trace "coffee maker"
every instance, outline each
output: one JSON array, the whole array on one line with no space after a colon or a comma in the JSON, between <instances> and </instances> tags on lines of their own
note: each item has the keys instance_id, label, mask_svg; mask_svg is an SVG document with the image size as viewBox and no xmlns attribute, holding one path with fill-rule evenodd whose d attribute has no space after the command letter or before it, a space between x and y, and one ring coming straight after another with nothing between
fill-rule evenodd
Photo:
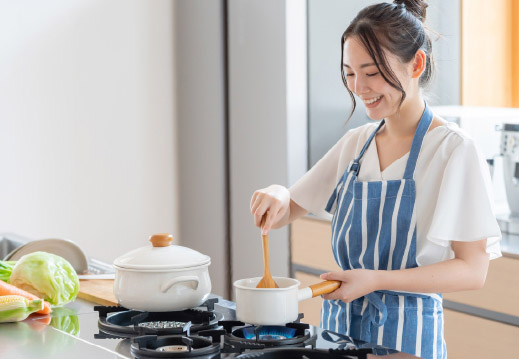
<instances>
[{"instance_id":1,"label":"coffee maker","mask_svg":"<svg viewBox=\"0 0 519 359\"><path fill-rule=\"evenodd\" d=\"M503 159L503 170L506 195L510 210L509 214L498 216L498 222L502 232L514 235L519 235L519 124L504 123L501 129L501 146L500 153Z\"/></svg>"}]
</instances>

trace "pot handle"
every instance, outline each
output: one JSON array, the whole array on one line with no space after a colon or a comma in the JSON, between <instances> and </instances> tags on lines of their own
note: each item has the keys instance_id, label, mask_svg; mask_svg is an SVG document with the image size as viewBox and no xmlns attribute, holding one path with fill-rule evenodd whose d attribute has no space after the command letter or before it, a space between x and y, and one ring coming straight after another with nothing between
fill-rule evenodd
<instances>
[{"instance_id":1,"label":"pot handle","mask_svg":"<svg viewBox=\"0 0 519 359\"><path fill-rule=\"evenodd\" d=\"M341 281L331 280L323 281L302 289L298 290L298 301L301 301L332 292L340 287L342 283Z\"/></svg>"},{"instance_id":2,"label":"pot handle","mask_svg":"<svg viewBox=\"0 0 519 359\"><path fill-rule=\"evenodd\" d=\"M195 282L195 284L193 288L192 286L193 291L197 289L199 284L199 278L196 276L179 276L181 277L176 277L162 285L160 289L162 293L166 293L169 290L175 285L180 283L189 282Z\"/></svg>"}]
</instances>

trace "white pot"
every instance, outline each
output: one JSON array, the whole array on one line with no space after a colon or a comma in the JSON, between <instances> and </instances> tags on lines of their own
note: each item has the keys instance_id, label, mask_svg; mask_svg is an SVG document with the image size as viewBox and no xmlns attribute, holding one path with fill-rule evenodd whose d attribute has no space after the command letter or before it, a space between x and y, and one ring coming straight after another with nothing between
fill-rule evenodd
<instances>
[{"instance_id":1,"label":"white pot","mask_svg":"<svg viewBox=\"0 0 519 359\"><path fill-rule=\"evenodd\" d=\"M183 310L199 306L206 300L211 291L211 283L208 271L210 263L210 257L186 247L170 245L172 238L170 234L160 234L149 237L153 245L139 248L117 258L114 262L115 271L114 294L120 305L130 309L159 312Z\"/></svg>"},{"instance_id":2,"label":"white pot","mask_svg":"<svg viewBox=\"0 0 519 359\"><path fill-rule=\"evenodd\" d=\"M337 281L325 281L299 290L300 282L295 279L279 277L274 277L275 282L278 284L279 288L256 288L261 278L254 278L244 279L235 281L233 285L235 290L236 300L236 313L237 319L245 323L260 325L282 325L296 320L298 316L298 302L307 299L320 295L332 292L340 286L341 282Z\"/></svg>"}]
</instances>

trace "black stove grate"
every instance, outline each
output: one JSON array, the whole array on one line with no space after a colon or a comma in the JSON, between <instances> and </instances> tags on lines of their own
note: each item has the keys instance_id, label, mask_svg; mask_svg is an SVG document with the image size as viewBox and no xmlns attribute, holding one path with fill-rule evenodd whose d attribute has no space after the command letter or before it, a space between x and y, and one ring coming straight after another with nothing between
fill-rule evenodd
<instances>
[{"instance_id":1,"label":"black stove grate","mask_svg":"<svg viewBox=\"0 0 519 359\"><path fill-rule=\"evenodd\" d=\"M328 359L367 359L367 355L372 353L371 349L356 349L344 350L330 349L328 350L320 349L288 348L272 348L259 351L249 352L238 355L235 359L255 359L259 358L266 359Z\"/></svg>"},{"instance_id":2,"label":"black stove grate","mask_svg":"<svg viewBox=\"0 0 519 359\"><path fill-rule=\"evenodd\" d=\"M149 335L134 338L131 347L131 354L138 358L198 358L211 359L220 357L220 345L217 343L213 343L211 339L198 336L190 336L188 332L183 335L169 335L163 336Z\"/></svg>"},{"instance_id":3,"label":"black stove grate","mask_svg":"<svg viewBox=\"0 0 519 359\"><path fill-rule=\"evenodd\" d=\"M216 297L208 300L197 309L190 309L182 311L164 312L145 312L132 310L122 307L113 307L97 306L93 309L99 312L99 317L98 326L101 332L95 335L96 338L125 338L146 335L166 335L181 334L188 329L191 332L196 332L204 330L214 329L218 327L218 322L223 319L223 315L214 309L214 305L218 300ZM203 306L208 310L202 310Z\"/></svg>"},{"instance_id":4,"label":"black stove grate","mask_svg":"<svg viewBox=\"0 0 519 359\"><path fill-rule=\"evenodd\" d=\"M221 321L217 324L223 326L225 332L224 341L226 351L231 352L242 352L247 349L259 349L273 347L304 347L311 346L311 348L315 348L317 336L310 333L308 324L299 322L303 315L300 315L297 322L288 323L284 326L257 326L247 325L240 321Z\"/></svg>"}]
</instances>

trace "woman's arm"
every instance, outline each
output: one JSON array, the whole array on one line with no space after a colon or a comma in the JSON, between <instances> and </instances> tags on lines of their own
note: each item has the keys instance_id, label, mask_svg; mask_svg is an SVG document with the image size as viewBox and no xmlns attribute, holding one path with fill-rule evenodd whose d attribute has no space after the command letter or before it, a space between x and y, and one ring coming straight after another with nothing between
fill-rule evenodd
<instances>
[{"instance_id":1,"label":"woman's arm","mask_svg":"<svg viewBox=\"0 0 519 359\"><path fill-rule=\"evenodd\" d=\"M320 278L328 280L341 280L343 283L340 288L324 297L326 299L340 299L346 302L350 302L375 290L385 290L430 293L441 293L479 289L483 287L488 269L489 257L486 251L486 239L473 242L467 242L453 241L451 245L456 258L425 266L407 269L390 271L358 269L341 272L334 272L323 274Z\"/></svg>"},{"instance_id":2,"label":"woman's arm","mask_svg":"<svg viewBox=\"0 0 519 359\"><path fill-rule=\"evenodd\" d=\"M277 229L282 227L293 222L295 220L309 213L307 210L301 207L296 203L292 200L290 198L290 204L286 214L281 218L280 218L278 222L274 224L272 228Z\"/></svg>"}]
</instances>

